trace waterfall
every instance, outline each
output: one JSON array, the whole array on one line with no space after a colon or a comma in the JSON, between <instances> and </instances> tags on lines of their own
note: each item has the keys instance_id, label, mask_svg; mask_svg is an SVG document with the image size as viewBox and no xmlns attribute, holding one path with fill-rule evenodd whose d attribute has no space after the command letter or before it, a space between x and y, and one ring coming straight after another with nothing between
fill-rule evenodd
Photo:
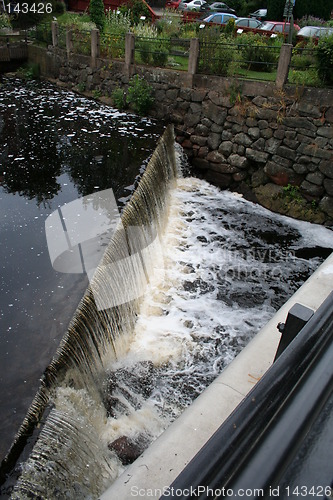
<instances>
[{"instance_id":1,"label":"waterfall","mask_svg":"<svg viewBox=\"0 0 333 500\"><path fill-rule=\"evenodd\" d=\"M103 381L105 377L105 363L116 358L126 342L126 335L130 335L139 309L140 299L149 280L154 262L154 253L158 247L159 236L163 231L168 211L168 192L177 174L174 146L173 128L169 125L160 139L135 192L122 212L121 219L101 260L79 305L52 361L45 371L38 391L16 436L13 444L3 464L5 470L15 462L36 426L40 424L46 408L52 408L43 425L37 442L23 468L23 472L14 489L12 498L26 498L26 493L31 492L39 498L85 498L90 495L96 496L92 479L99 476L98 492L102 491L116 474L114 464L119 459L110 457L110 451L100 443L95 429L96 421L106 419L103 403ZM60 406L65 393L77 416L76 421ZM81 391L82 399L78 402L76 396ZM52 407L57 399L56 409ZM95 303L102 301L102 306Z\"/></svg>"}]
</instances>

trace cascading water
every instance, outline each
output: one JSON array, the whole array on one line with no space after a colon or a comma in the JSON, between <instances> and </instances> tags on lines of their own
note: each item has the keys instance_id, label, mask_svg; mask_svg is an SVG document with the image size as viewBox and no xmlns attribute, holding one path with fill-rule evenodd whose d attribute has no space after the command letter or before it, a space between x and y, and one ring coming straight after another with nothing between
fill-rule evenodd
<instances>
[{"instance_id":1,"label":"cascading water","mask_svg":"<svg viewBox=\"0 0 333 500\"><path fill-rule=\"evenodd\" d=\"M44 419L38 439L28 458L21 466L21 475L12 492L12 498L97 498L119 474L130 460L131 446L138 453L161 433L226 366L320 262L320 258L303 259L304 248L320 246L327 255L333 247L333 235L328 229L278 216L231 193L223 192L201 180L180 177L174 186L177 170L172 129L168 127L151 159L136 191L123 212L121 225L116 231L62 342L54 359L46 371L40 388L13 445L12 454L20 447L27 434ZM123 286L133 287L137 298L123 303L124 291L117 286L117 277L110 280L109 268L121 270ZM96 294L105 302L113 295L115 306L105 309L96 307ZM126 259L127 255L134 257L121 268L112 265ZM123 450L119 450L119 442L123 444Z\"/></svg>"}]
</instances>

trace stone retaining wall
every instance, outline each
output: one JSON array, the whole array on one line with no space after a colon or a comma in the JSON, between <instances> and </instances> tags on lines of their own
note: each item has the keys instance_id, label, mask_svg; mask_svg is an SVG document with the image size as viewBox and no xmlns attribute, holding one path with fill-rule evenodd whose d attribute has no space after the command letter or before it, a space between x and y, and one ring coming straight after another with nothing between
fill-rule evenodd
<instances>
[{"instance_id":1,"label":"stone retaining wall","mask_svg":"<svg viewBox=\"0 0 333 500\"><path fill-rule=\"evenodd\" d=\"M332 225L333 218L333 90L287 87L278 91L274 83L242 81L214 76L192 75L172 70L148 67L126 67L124 63L99 59L92 61L90 57L69 55L57 48L42 49L30 47L30 58L40 62L43 74L56 78L67 87L77 89L84 84L86 91L98 90L108 102L114 88L127 85L131 74L139 73L153 86L155 98L155 106L151 113L155 117L175 124L177 140L183 147L197 173L218 186L237 190L273 210L298 218Z\"/></svg>"}]
</instances>

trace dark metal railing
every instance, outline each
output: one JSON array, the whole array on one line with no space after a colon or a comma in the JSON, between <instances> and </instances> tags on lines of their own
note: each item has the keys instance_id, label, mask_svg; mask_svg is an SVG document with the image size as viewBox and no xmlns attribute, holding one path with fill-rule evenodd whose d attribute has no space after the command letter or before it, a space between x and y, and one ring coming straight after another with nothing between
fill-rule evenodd
<instances>
[{"instance_id":1,"label":"dark metal railing","mask_svg":"<svg viewBox=\"0 0 333 500\"><path fill-rule=\"evenodd\" d=\"M212 497L211 491L215 490L234 492L247 489L256 490L269 497L268 489L275 486L300 447L306 433L326 402L333 390L333 291L299 333L243 401L227 419L170 486L167 495L160 498L190 498L179 493L188 491L203 492L195 497L203 499Z\"/></svg>"}]
</instances>

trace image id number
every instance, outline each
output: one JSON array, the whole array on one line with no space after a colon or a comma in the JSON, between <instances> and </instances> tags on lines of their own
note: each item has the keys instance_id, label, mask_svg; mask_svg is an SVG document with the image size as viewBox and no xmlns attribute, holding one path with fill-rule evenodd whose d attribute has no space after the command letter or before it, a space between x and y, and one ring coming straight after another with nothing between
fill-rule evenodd
<instances>
[{"instance_id":1,"label":"image id number","mask_svg":"<svg viewBox=\"0 0 333 500\"><path fill-rule=\"evenodd\" d=\"M323 497L324 495L328 498L332 498L333 489L329 486L314 486L310 487L306 486L301 486L291 487L287 486L285 489L287 496L292 498L295 497L308 497L306 498L315 497Z\"/></svg>"},{"instance_id":2,"label":"image id number","mask_svg":"<svg viewBox=\"0 0 333 500\"><path fill-rule=\"evenodd\" d=\"M48 14L52 13L53 8L51 3L44 3L42 2L29 4L25 2L23 3L8 3L6 6L9 14L25 14L29 13L44 14Z\"/></svg>"}]
</instances>

